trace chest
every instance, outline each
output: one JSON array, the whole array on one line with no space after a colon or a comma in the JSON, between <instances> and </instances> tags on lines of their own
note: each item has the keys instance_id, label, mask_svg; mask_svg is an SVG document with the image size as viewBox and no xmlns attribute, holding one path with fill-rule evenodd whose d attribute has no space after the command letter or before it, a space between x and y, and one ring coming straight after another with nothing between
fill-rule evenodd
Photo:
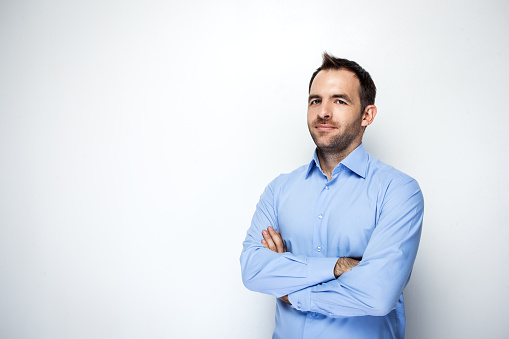
<instances>
[{"instance_id":1,"label":"chest","mask_svg":"<svg viewBox=\"0 0 509 339\"><path fill-rule=\"evenodd\" d=\"M308 182L303 185L289 185L282 191L277 208L278 226L288 250L298 255L329 257L333 256L362 257L365 249L376 226L378 209L377 207L379 198L377 188L370 186L363 179L357 180L338 180L334 182L322 181L324 183Z\"/></svg>"}]
</instances>

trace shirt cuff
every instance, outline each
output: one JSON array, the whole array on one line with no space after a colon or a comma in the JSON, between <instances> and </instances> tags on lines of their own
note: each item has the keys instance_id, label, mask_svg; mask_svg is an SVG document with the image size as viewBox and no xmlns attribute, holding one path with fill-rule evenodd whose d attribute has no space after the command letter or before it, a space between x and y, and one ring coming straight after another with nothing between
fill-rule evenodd
<instances>
[{"instance_id":1,"label":"shirt cuff","mask_svg":"<svg viewBox=\"0 0 509 339\"><path fill-rule=\"evenodd\" d=\"M307 265L308 271L308 283L310 286L329 281L335 279L334 272L335 265L338 259L333 257L329 258L324 258L310 257Z\"/></svg>"},{"instance_id":2,"label":"shirt cuff","mask_svg":"<svg viewBox=\"0 0 509 339\"><path fill-rule=\"evenodd\" d=\"M337 261L337 258L324 258L310 257L308 263L308 282L311 286L289 294L288 298L293 308L303 312L311 311L311 290L315 285L335 279L334 272L335 265Z\"/></svg>"},{"instance_id":3,"label":"shirt cuff","mask_svg":"<svg viewBox=\"0 0 509 339\"><path fill-rule=\"evenodd\" d=\"M311 289L315 287L307 287L307 288L291 293L287 296L290 302L292 307L297 310L304 312L306 312L310 311L310 297Z\"/></svg>"}]
</instances>

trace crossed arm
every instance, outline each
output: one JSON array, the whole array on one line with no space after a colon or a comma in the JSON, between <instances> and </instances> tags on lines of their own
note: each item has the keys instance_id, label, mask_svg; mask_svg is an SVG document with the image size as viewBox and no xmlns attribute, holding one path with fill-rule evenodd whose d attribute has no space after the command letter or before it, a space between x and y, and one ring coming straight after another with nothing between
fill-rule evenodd
<instances>
[{"instance_id":1,"label":"crossed arm","mask_svg":"<svg viewBox=\"0 0 509 339\"><path fill-rule=\"evenodd\" d=\"M263 238L261 242L264 247L272 251L280 254L286 252L282 238L279 232L268 226L267 230L262 231ZM350 271L352 268L357 266L360 261L352 258L340 257L337 261L334 268L334 275L336 279L344 273ZM285 295L278 298L291 306L291 302L289 300L288 295Z\"/></svg>"},{"instance_id":2,"label":"crossed arm","mask_svg":"<svg viewBox=\"0 0 509 339\"><path fill-rule=\"evenodd\" d=\"M360 262L350 258L313 257L286 252L281 235L274 230L278 228L278 217L276 212L274 192L277 186L271 183L262 194L244 243L241 256L242 278L245 286L251 290L275 296L291 303L292 307L300 311L321 313L333 317L358 316L384 316L394 309L409 279L419 243L424 205L420 188L414 180L395 183L389 188L379 208L380 212L377 216L377 224L363 253L363 257ZM265 228L269 225L273 225L275 229Z\"/></svg>"}]
</instances>

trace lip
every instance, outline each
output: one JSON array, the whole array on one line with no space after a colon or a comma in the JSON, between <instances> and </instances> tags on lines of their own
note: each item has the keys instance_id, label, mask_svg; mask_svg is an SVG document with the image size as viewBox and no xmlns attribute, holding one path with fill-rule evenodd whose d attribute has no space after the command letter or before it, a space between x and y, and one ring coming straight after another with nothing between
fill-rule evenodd
<instances>
[{"instance_id":1,"label":"lip","mask_svg":"<svg viewBox=\"0 0 509 339\"><path fill-rule=\"evenodd\" d=\"M331 125L323 124L318 124L314 127L317 129L323 131L327 131L331 130L336 129L336 127Z\"/></svg>"}]
</instances>

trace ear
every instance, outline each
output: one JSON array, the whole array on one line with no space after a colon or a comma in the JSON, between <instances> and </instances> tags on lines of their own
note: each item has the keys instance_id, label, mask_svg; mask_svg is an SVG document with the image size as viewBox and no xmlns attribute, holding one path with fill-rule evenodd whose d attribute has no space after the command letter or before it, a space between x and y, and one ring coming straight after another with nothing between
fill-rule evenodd
<instances>
[{"instance_id":1,"label":"ear","mask_svg":"<svg viewBox=\"0 0 509 339\"><path fill-rule=\"evenodd\" d=\"M361 125L365 127L371 124L373 121L377 113L377 109L375 105L368 105L365 109L364 113L363 114Z\"/></svg>"}]
</instances>

